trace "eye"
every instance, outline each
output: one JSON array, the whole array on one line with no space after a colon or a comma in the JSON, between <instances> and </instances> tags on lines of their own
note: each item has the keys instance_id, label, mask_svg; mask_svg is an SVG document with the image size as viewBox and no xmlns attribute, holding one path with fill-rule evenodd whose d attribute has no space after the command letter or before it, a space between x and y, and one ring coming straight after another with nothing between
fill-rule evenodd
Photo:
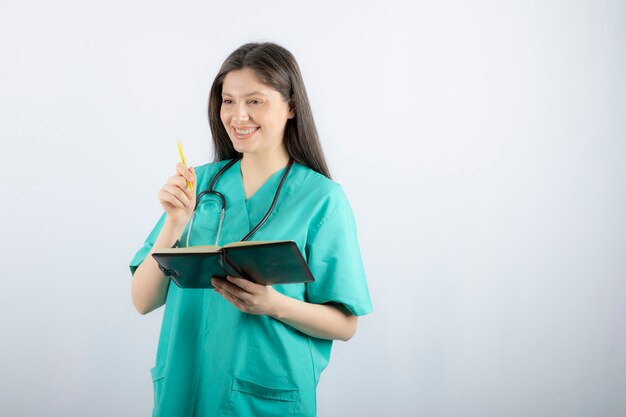
<instances>
[{"instance_id":1,"label":"eye","mask_svg":"<svg viewBox=\"0 0 626 417\"><path fill-rule=\"evenodd\" d=\"M231 104L232 102L232 100L228 99L223 99L222 103L225 104Z\"/></svg>"},{"instance_id":2,"label":"eye","mask_svg":"<svg viewBox=\"0 0 626 417\"><path fill-rule=\"evenodd\" d=\"M260 100L252 99L248 101L250 102L248 103L253 104L261 104L261 101Z\"/></svg>"}]
</instances>

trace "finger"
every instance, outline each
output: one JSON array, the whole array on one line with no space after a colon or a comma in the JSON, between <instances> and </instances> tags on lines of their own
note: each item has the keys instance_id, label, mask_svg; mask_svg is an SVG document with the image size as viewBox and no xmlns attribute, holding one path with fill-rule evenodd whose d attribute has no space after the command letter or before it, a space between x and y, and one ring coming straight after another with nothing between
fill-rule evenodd
<instances>
[{"instance_id":1,"label":"finger","mask_svg":"<svg viewBox=\"0 0 626 417\"><path fill-rule=\"evenodd\" d=\"M235 296L240 299L245 300L249 294L241 288L231 283L226 280L219 280L216 285L221 289L227 291Z\"/></svg>"},{"instance_id":2,"label":"finger","mask_svg":"<svg viewBox=\"0 0 626 417\"><path fill-rule=\"evenodd\" d=\"M254 293L258 292L259 284L254 283L246 279L229 275L228 274L227 280L232 283L246 292L250 293Z\"/></svg>"},{"instance_id":3,"label":"finger","mask_svg":"<svg viewBox=\"0 0 626 417\"><path fill-rule=\"evenodd\" d=\"M184 177L186 181L194 183L194 176L187 166L185 164L179 163L178 163L176 167L177 173L178 174Z\"/></svg>"},{"instance_id":4,"label":"finger","mask_svg":"<svg viewBox=\"0 0 626 417\"><path fill-rule=\"evenodd\" d=\"M163 191L170 194L183 204L183 207L191 207L191 202L188 196L183 189L177 186L167 184L162 187Z\"/></svg>"},{"instance_id":5,"label":"finger","mask_svg":"<svg viewBox=\"0 0 626 417\"><path fill-rule=\"evenodd\" d=\"M183 203L180 200L170 193L162 189L162 190L159 191L159 201L163 202L168 203L177 208L184 209L185 207Z\"/></svg>"},{"instance_id":6,"label":"finger","mask_svg":"<svg viewBox=\"0 0 626 417\"><path fill-rule=\"evenodd\" d=\"M192 179L192 183L194 187L194 189L196 188L197 180L197 176L195 170L195 169L192 165L189 169L191 173Z\"/></svg>"},{"instance_id":7,"label":"finger","mask_svg":"<svg viewBox=\"0 0 626 417\"><path fill-rule=\"evenodd\" d=\"M223 286L218 285L214 287L216 292L217 292L228 301L236 307L241 310L245 309L246 302L235 294L230 291Z\"/></svg>"},{"instance_id":8,"label":"finger","mask_svg":"<svg viewBox=\"0 0 626 417\"><path fill-rule=\"evenodd\" d=\"M194 201L195 197L195 184L196 183L192 182L191 190L189 186L188 187L189 182L184 176L180 175L169 177L167 183L177 186L186 194L190 201Z\"/></svg>"},{"instance_id":9,"label":"finger","mask_svg":"<svg viewBox=\"0 0 626 417\"><path fill-rule=\"evenodd\" d=\"M168 178L166 183L180 187L182 189L186 187L187 185L187 180L181 175L177 175L169 177Z\"/></svg>"},{"instance_id":10,"label":"finger","mask_svg":"<svg viewBox=\"0 0 626 417\"><path fill-rule=\"evenodd\" d=\"M224 299L232 305L239 310L243 312L246 312L246 308L244 304L235 298L227 294L221 293L219 293Z\"/></svg>"},{"instance_id":11,"label":"finger","mask_svg":"<svg viewBox=\"0 0 626 417\"><path fill-rule=\"evenodd\" d=\"M184 186L182 187L177 185L169 184L165 184L162 188L162 190L164 190L170 193L176 197L184 204L189 205L190 201L189 197L185 191Z\"/></svg>"},{"instance_id":12,"label":"finger","mask_svg":"<svg viewBox=\"0 0 626 417\"><path fill-rule=\"evenodd\" d=\"M211 278L211 284L215 287L222 286L224 281L224 279L223 279L215 276Z\"/></svg>"}]
</instances>

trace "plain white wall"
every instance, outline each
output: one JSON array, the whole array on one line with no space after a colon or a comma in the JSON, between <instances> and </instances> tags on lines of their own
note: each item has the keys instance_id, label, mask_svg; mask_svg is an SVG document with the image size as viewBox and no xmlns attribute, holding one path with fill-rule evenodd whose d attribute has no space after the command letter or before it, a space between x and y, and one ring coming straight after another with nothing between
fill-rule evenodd
<instances>
[{"instance_id":1,"label":"plain white wall","mask_svg":"<svg viewBox=\"0 0 626 417\"><path fill-rule=\"evenodd\" d=\"M182 137L189 163L202 164L210 158L210 132L206 118L207 91L220 65L230 52L247 41L274 41L290 49L299 61L334 178L344 186L356 215L375 313L361 319L358 335L348 343L337 343L318 390L319 416L622 416L626 414L626 338L623 320L626 312L626 82L626 5L619 1L520 1L292 2L145 2L11 1L0 6L0 155L1 351L0 414L4 416L137 416L151 413L152 389L148 371L153 364L163 309L141 317L130 302L128 262L162 211L155 195L177 161L175 138Z\"/></svg>"}]
</instances>

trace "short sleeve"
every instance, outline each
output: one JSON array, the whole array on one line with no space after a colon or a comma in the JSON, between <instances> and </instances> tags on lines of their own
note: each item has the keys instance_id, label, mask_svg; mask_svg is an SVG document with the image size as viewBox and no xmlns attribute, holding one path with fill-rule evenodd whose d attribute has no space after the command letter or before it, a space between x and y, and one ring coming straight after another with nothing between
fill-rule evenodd
<instances>
[{"instance_id":1,"label":"short sleeve","mask_svg":"<svg viewBox=\"0 0 626 417\"><path fill-rule=\"evenodd\" d=\"M141 246L132 259L129 266L132 274L134 274L137 268L144 260L152 248L162 228L166 218L166 213L164 212L157 223L152 230L146 239L143 245Z\"/></svg>"},{"instance_id":2,"label":"short sleeve","mask_svg":"<svg viewBox=\"0 0 626 417\"><path fill-rule=\"evenodd\" d=\"M333 303L339 303L343 305L354 315L364 315L373 311L358 242L356 226L352 210L342 189L338 188L338 192L332 194L331 199L326 206L326 213L318 224L313 226L307 239L307 260L315 281L307 284L307 293L308 301L316 304Z\"/></svg>"},{"instance_id":3,"label":"short sleeve","mask_svg":"<svg viewBox=\"0 0 626 417\"><path fill-rule=\"evenodd\" d=\"M137 268L144 260L152 248L162 229L166 218L166 214L164 211L160 218L146 239L143 245L136 253L132 259L129 266L130 268L131 274L134 274ZM195 168L197 176L197 182L199 187L204 185L216 164L210 163Z\"/></svg>"}]
</instances>

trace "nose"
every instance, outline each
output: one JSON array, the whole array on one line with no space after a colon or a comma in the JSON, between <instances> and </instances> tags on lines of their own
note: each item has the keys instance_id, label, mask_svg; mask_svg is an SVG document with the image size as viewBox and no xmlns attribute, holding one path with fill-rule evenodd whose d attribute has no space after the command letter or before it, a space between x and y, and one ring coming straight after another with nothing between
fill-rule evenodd
<instances>
[{"instance_id":1,"label":"nose","mask_svg":"<svg viewBox=\"0 0 626 417\"><path fill-rule=\"evenodd\" d=\"M245 106L245 102L237 104L233 110L233 118L234 122L238 122L237 121L241 122L249 120L249 116L247 110Z\"/></svg>"}]
</instances>

